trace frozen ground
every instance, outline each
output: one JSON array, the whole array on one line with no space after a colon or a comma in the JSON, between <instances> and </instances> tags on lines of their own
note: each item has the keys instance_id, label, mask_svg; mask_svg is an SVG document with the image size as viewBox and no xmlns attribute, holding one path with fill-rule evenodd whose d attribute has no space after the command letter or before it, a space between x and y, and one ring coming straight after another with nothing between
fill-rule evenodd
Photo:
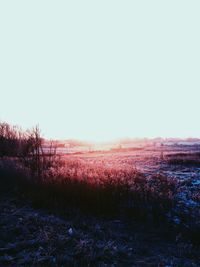
<instances>
[{"instance_id":1,"label":"frozen ground","mask_svg":"<svg viewBox=\"0 0 200 267\"><path fill-rule=\"evenodd\" d=\"M183 180L192 179L192 184L197 185L200 183L200 167L196 167L178 166L168 164L166 160L167 156L171 154L179 153L184 152L192 153L191 147L188 151L185 149L181 152L180 148L176 148L169 150L161 149L148 149L132 151L112 152L107 152L105 153L101 152L78 154L74 155L66 156L66 160L68 157L72 158L79 159L83 162L88 164L97 165L102 165L109 167L134 167L147 175L161 173L169 177L176 178L181 181Z\"/></svg>"},{"instance_id":2,"label":"frozen ground","mask_svg":"<svg viewBox=\"0 0 200 267\"><path fill-rule=\"evenodd\" d=\"M126 151L100 152L88 153L65 156L67 160L70 156L70 159L77 159L87 165L96 166L102 166L110 168L135 168L143 173L147 176L157 174L163 174L163 175L177 180L178 188L177 201L178 205L178 209L181 210L187 217L187 214L191 214L191 210L194 211L194 217L199 219L200 215L200 166L190 166L169 164L167 160L169 155L174 155L178 153L189 153L189 156L198 151L196 146L182 147L178 146L176 147L174 146L170 148L169 147L155 148L153 147L140 150ZM175 217L177 219L174 219L177 224L181 221ZM200 224L200 220L195 223Z\"/></svg>"},{"instance_id":3,"label":"frozen ground","mask_svg":"<svg viewBox=\"0 0 200 267\"><path fill-rule=\"evenodd\" d=\"M67 209L62 212L62 216L56 212L50 213L44 210L35 209L33 205L16 193L10 192L4 192L0 198L0 266L8 266L12 267L17 266L34 266L50 266L54 267L67 266L98 266L102 267L111 266L163 266L167 267L179 266L181 267L200 266L200 252L198 246L180 233L177 226L171 233L168 229L155 227L148 224L120 218L101 218L80 213L80 211ZM194 235L196 234L195 227L200 225L199 218L199 213L200 207L198 195L200 191L200 168L177 165L169 165L166 159L168 154L180 152L180 149L167 150L153 149L146 150L97 153L90 153L65 156L66 159L77 160L82 162L87 165L112 168L136 168L148 176L161 173L177 180L178 185L177 202L177 206L175 207L173 220L175 224L181 224L180 214L190 218L190 229L194 229Z\"/></svg>"},{"instance_id":4,"label":"frozen ground","mask_svg":"<svg viewBox=\"0 0 200 267\"><path fill-rule=\"evenodd\" d=\"M44 211L34 209L27 203L21 202L19 198L15 199L10 195L0 198L0 266L4 267L8 266L13 267L17 266L28 267L28 266L37 267L49 266L56 267L81 266L96 267L133 266L139 267L146 266L156 266L171 267L175 266L186 267L195 267L200 266L199 249L190 243L182 240L180 234L171 235L164 229L157 229L144 225L138 223L122 221L118 219L102 219L77 213L65 213L64 218L54 214L50 214Z\"/></svg>"}]
</instances>

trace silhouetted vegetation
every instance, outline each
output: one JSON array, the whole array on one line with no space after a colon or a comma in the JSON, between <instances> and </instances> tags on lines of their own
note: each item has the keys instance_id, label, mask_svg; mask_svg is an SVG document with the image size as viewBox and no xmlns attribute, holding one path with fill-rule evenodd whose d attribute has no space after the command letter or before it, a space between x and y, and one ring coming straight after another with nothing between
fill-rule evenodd
<instances>
[{"instance_id":1,"label":"silhouetted vegetation","mask_svg":"<svg viewBox=\"0 0 200 267\"><path fill-rule=\"evenodd\" d=\"M13 188L18 188L22 195L31 200L34 205L40 208L44 208L62 211L66 207L71 209L75 208L85 212L101 215L122 215L126 217L158 224L163 223L174 224L174 218L177 217L180 221L179 226L194 230L195 235L200 232L199 226L196 223L200 217L198 211L193 209L189 214L180 209L177 209L177 195L179 192L179 184L176 179L169 178L160 174L146 176L134 168L112 167L105 166L104 164L87 164L77 159L63 161L56 153L56 145L51 142L46 153L43 148L43 141L38 126L31 130L24 132L15 127L2 123L1 130L0 147L2 147L0 167L2 188L9 190ZM193 198L198 201L199 195L197 191Z\"/></svg>"}]
</instances>

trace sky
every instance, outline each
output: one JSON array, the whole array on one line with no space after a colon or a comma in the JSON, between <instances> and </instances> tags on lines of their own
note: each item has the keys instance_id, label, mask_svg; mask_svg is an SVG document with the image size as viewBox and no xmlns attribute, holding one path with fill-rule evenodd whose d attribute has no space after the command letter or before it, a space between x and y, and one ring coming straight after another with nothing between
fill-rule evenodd
<instances>
[{"instance_id":1,"label":"sky","mask_svg":"<svg viewBox=\"0 0 200 267\"><path fill-rule=\"evenodd\" d=\"M119 0L84 1L38 0L31 1L23 0L0 1L0 120L15 124L21 125L24 129L39 124L43 135L48 138L63 139L71 138L92 141L104 141L128 137L200 137L200 37L199 33L200 23L200 1L170 0L166 1L144 0L139 1Z\"/></svg>"}]
</instances>

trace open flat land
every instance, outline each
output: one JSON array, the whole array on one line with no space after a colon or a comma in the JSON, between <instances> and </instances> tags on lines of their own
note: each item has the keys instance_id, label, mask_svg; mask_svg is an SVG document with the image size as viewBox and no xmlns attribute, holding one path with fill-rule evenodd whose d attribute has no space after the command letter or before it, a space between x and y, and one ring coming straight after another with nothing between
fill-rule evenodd
<instances>
[{"instance_id":1,"label":"open flat land","mask_svg":"<svg viewBox=\"0 0 200 267\"><path fill-rule=\"evenodd\" d=\"M177 201L176 207L174 210L174 217L170 219L176 224L181 223L178 213L182 213L184 216L189 218L192 213L193 215L192 224L196 220L195 225L200 225L199 217L200 219L200 159L199 146L192 145L186 146L175 146L149 147L137 149L126 149L103 152L95 152L71 155L64 156L66 162L69 160L79 160L82 170L79 175L93 173L95 177L95 169L121 170L130 170L135 169L143 174L148 178L157 175L161 175L174 181L177 185L176 201Z\"/></svg>"},{"instance_id":2,"label":"open flat land","mask_svg":"<svg viewBox=\"0 0 200 267\"><path fill-rule=\"evenodd\" d=\"M76 175L88 177L94 175L98 169L102 174L104 170L130 170L135 169L144 174L147 178L157 174L161 174L177 181L179 190L176 197L178 205L174 211L174 217L169 219L175 226L171 233L166 224L158 226L128 218L97 216L86 214L78 210L66 208L61 212L35 207L30 200L25 201L24 197L16 192L5 192L1 193L0 210L0 266L58 266L139 266L161 266L165 267L174 266L200 266L200 256L199 244L193 243L179 232L176 227L182 223L179 217L180 210L187 216L194 212L194 220L190 224L199 225L198 217L200 204L198 193L200 189L200 170L198 150L196 147L176 147L170 148L166 147L158 148L149 147L142 149L79 153L60 156L66 163L64 168L69 171L69 167L76 170Z\"/></svg>"},{"instance_id":3,"label":"open flat land","mask_svg":"<svg viewBox=\"0 0 200 267\"><path fill-rule=\"evenodd\" d=\"M166 175L167 177L171 177L181 181L187 181L188 179L192 179L192 185L197 186L200 184L200 153L200 148L195 146L174 146L172 147L164 147L160 148L149 147L142 149L135 149L112 151L100 152L80 153L63 156L64 159L78 160L84 164L94 166L103 166L109 168L135 168L145 174L145 175L160 174ZM168 160L172 157L186 158L199 161L199 164L182 164L171 164Z\"/></svg>"}]
</instances>

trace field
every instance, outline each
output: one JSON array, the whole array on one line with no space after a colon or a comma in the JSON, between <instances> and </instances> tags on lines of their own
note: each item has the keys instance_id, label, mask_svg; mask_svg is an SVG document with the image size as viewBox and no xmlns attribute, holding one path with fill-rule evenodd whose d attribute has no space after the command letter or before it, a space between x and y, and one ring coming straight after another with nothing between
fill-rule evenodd
<instances>
[{"instance_id":1,"label":"field","mask_svg":"<svg viewBox=\"0 0 200 267\"><path fill-rule=\"evenodd\" d=\"M120 167L125 168L135 168L140 171L147 175L149 174L162 173L170 177L171 176L175 177L180 180L191 177L191 175L196 183L200 178L200 166L194 164L189 166L186 164L170 164L169 160L173 158L181 158L194 160L196 159L200 161L200 154L198 154L198 148L194 146L182 148L174 146L175 147L166 147L158 148L150 147L146 148L121 151L94 152L70 155L66 155L63 157L65 160L72 159L81 161L82 163L94 165L101 165L109 168L111 167L116 168Z\"/></svg>"},{"instance_id":2,"label":"field","mask_svg":"<svg viewBox=\"0 0 200 267\"><path fill-rule=\"evenodd\" d=\"M182 147L178 146L168 147L163 146L158 148L153 147L149 147L142 149L138 149L113 152L97 152L64 156L64 159L67 163L69 159L82 163L82 172L80 174L82 177L85 171L90 175L93 169L100 168L98 169L134 170L134 169L142 173L147 177L158 174L176 180L179 185L179 195L177 196L182 203L184 201L185 207L190 206L199 207L199 202L200 198L199 194L200 184L200 155L199 148L195 146L186 146Z\"/></svg>"},{"instance_id":3,"label":"field","mask_svg":"<svg viewBox=\"0 0 200 267\"><path fill-rule=\"evenodd\" d=\"M1 190L1 217L0 266L7 266L200 266L199 251L200 241L199 237L200 231L200 155L196 146L166 146L158 147L148 146L141 149L117 149L110 151L94 151L55 156L59 164L51 167L44 177L38 180L24 174L24 170L20 166L20 171L15 168L15 159L1 159L1 175L3 183ZM2 169L5 162L8 169Z\"/></svg>"}]
</instances>

